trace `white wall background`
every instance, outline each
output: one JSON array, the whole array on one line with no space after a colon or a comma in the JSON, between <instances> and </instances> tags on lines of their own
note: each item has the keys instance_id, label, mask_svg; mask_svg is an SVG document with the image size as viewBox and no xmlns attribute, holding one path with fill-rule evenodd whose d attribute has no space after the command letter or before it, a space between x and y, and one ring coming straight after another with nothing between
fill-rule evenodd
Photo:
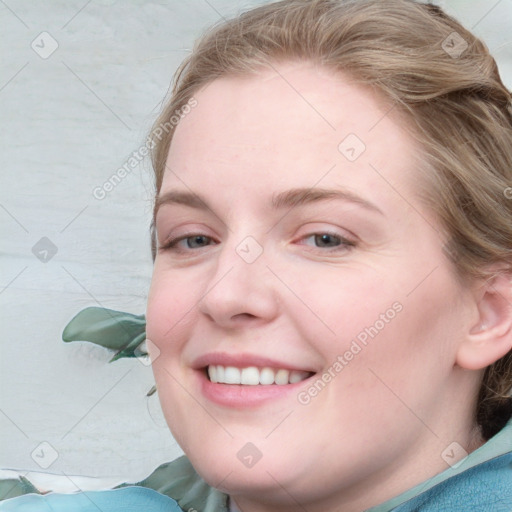
<instances>
[{"instance_id":1,"label":"white wall background","mask_svg":"<svg viewBox=\"0 0 512 512\"><path fill-rule=\"evenodd\" d=\"M0 314L2 330L0 365L0 468L42 472L112 478L129 482L145 477L159 464L173 459L181 453L165 425L156 396L145 398L153 382L150 368L133 359L107 364L111 352L85 343L64 344L61 340L62 327L80 310L93 304L138 314L143 313L152 269L148 234L152 194L149 162L134 169L104 200L94 199L92 189L103 184L143 142L176 68L204 27L264 0L169 0L165 1L57 0L46 2L7 0L0 2L0 44L2 59L0 79L1 159L0 219L1 225ZM446 0L440 4L485 40L499 63L504 81L512 88L512 0ZM47 263L37 260L31 249L42 237L48 237L58 251ZM31 46L33 40L43 54L51 49L52 40L47 36L37 37L45 30L59 45L53 54L43 60Z\"/></svg>"}]
</instances>

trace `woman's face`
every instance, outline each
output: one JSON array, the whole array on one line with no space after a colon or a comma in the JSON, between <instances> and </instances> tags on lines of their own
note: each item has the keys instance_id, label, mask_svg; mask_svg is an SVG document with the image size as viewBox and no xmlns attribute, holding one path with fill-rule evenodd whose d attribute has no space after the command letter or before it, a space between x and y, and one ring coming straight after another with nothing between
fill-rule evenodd
<instances>
[{"instance_id":1,"label":"woman's face","mask_svg":"<svg viewBox=\"0 0 512 512\"><path fill-rule=\"evenodd\" d=\"M418 151L404 126L366 89L350 83L344 77L306 63L287 63L253 77L216 79L196 95L197 105L178 125L168 157L156 218L158 249L147 309L147 336L152 342L153 367L161 403L171 431L199 473L211 484L231 494L240 506L263 501L273 510L288 504L293 511L300 504L309 510L343 502L349 511L376 504L447 467L442 450L461 439L452 437L453 431L464 431L460 418L467 403L468 373L456 369L456 348L468 319L467 294L456 281L443 250L439 225L418 200Z\"/></svg>"}]
</instances>

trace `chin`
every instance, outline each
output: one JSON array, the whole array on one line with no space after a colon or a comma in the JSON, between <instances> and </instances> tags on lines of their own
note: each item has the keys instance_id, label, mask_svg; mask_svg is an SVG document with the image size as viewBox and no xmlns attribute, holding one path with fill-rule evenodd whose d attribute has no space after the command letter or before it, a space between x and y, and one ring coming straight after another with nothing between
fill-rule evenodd
<instances>
[{"instance_id":1,"label":"chin","mask_svg":"<svg viewBox=\"0 0 512 512\"><path fill-rule=\"evenodd\" d=\"M277 457L266 457L262 455L258 460L258 453L253 445L244 442L239 439L232 439L229 444L224 443L221 449L208 448L205 444L195 447L185 447L184 451L197 472L208 484L217 489L228 494L261 495L262 492L267 496L281 489L280 485L286 487L302 480L305 486L311 478L307 470L308 464L283 458L283 452L273 447L273 452ZM291 468L296 468L304 474L292 474ZM262 448L262 452L268 451Z\"/></svg>"},{"instance_id":2,"label":"chin","mask_svg":"<svg viewBox=\"0 0 512 512\"><path fill-rule=\"evenodd\" d=\"M200 459L197 461L191 461L198 474L211 486L227 494L242 494L248 496L268 495L276 491L276 481L283 483L286 487L285 477L289 478L291 474L283 475L278 471L264 466L259 467L246 468L241 465L238 460L211 461L211 460Z\"/></svg>"}]
</instances>

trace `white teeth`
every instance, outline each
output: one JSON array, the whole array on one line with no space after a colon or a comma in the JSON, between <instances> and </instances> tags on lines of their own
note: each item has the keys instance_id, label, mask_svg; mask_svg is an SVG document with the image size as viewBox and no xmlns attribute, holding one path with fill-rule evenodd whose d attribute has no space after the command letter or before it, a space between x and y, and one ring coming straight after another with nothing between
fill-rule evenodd
<instances>
[{"instance_id":1,"label":"white teeth","mask_svg":"<svg viewBox=\"0 0 512 512\"><path fill-rule=\"evenodd\" d=\"M210 381L214 383L218 382L217 379L217 367L214 365L210 365L208 368L208 374Z\"/></svg>"},{"instance_id":2,"label":"white teeth","mask_svg":"<svg viewBox=\"0 0 512 512\"><path fill-rule=\"evenodd\" d=\"M225 367L224 382L227 384L241 384L241 370L235 367Z\"/></svg>"},{"instance_id":3,"label":"white teeth","mask_svg":"<svg viewBox=\"0 0 512 512\"><path fill-rule=\"evenodd\" d=\"M259 383L259 372L257 368L255 367L247 367L249 368L244 368L241 372L241 384L248 385L258 385Z\"/></svg>"},{"instance_id":4,"label":"white teeth","mask_svg":"<svg viewBox=\"0 0 512 512\"><path fill-rule=\"evenodd\" d=\"M303 380L308 376L307 372L298 371L294 370L295 371L291 371L289 377L289 381L291 384L299 382Z\"/></svg>"},{"instance_id":5,"label":"white teeth","mask_svg":"<svg viewBox=\"0 0 512 512\"><path fill-rule=\"evenodd\" d=\"M225 384L260 385L282 385L298 383L309 377L310 372L293 370L279 369L275 370L269 367L259 368L253 366L240 369L236 367L217 365L210 365L208 368L208 375L211 382Z\"/></svg>"},{"instance_id":6,"label":"white teeth","mask_svg":"<svg viewBox=\"0 0 512 512\"><path fill-rule=\"evenodd\" d=\"M275 377L275 382L277 385L281 385L288 384L289 372L288 370L281 369L276 372Z\"/></svg>"},{"instance_id":7,"label":"white teeth","mask_svg":"<svg viewBox=\"0 0 512 512\"><path fill-rule=\"evenodd\" d=\"M274 372L275 371L270 368L264 368L260 371L259 380L260 384L265 385L270 385L274 383Z\"/></svg>"}]
</instances>

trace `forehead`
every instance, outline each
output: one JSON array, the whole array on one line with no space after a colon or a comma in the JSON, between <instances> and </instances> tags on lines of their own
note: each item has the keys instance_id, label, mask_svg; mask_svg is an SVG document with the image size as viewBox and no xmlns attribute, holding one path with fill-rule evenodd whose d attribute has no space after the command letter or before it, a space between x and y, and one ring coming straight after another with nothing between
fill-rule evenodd
<instances>
[{"instance_id":1,"label":"forehead","mask_svg":"<svg viewBox=\"0 0 512 512\"><path fill-rule=\"evenodd\" d=\"M197 105L180 123L176 129L168 158L168 167L174 172L165 172L162 190L179 184L179 177L186 178L192 187L200 182L213 185L223 183L233 189L238 179L240 185L248 186L248 178L253 189L261 182L263 192L272 180L273 186L290 181L299 186L311 186L320 179L331 185L342 182L348 188L374 185L382 172L399 185L414 167L414 159L418 152L405 127L397 119L389 105L367 87L356 83L343 75L310 63L295 62L277 65L272 69L261 70L258 74L242 77L226 76L213 81L196 94Z\"/></svg>"}]
</instances>

